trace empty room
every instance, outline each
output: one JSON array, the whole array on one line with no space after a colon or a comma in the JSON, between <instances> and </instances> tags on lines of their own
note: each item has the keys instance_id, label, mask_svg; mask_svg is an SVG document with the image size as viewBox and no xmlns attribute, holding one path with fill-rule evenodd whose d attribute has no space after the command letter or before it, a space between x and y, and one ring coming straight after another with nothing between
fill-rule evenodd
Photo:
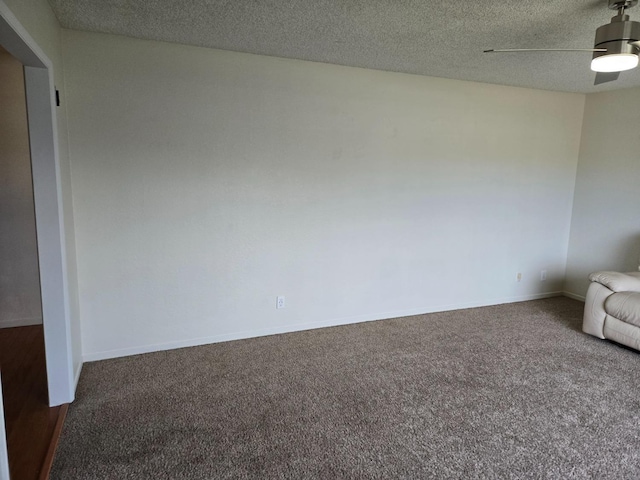
<instances>
[{"instance_id":1,"label":"empty room","mask_svg":"<svg viewBox=\"0 0 640 480\"><path fill-rule=\"evenodd\" d=\"M0 71L0 113L20 104L23 189L10 188L8 177L2 179L0 312L10 311L30 274L31 294L20 305L34 313L41 354L28 367L41 386L9 370L25 352L10 341L1 343L0 480L60 479L381 478L639 478L640 284L640 8L635 0L498 2L337 1L0 0L0 47L15 76ZM15 422L17 397L8 390L18 376L23 390L40 392ZM0 114L0 147L17 144L18 123ZM0 148L2 172L18 157ZM28 241L19 235L30 211ZM16 252L31 251L28 266ZM10 78L22 87L7 94Z\"/></svg>"}]
</instances>

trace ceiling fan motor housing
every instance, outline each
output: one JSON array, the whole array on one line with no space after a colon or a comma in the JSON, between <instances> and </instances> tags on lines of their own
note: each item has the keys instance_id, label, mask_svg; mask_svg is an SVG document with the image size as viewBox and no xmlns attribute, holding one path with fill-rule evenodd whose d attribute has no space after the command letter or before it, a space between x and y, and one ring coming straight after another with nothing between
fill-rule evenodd
<instances>
[{"instance_id":1,"label":"ceiling fan motor housing","mask_svg":"<svg viewBox=\"0 0 640 480\"><path fill-rule=\"evenodd\" d=\"M628 15L623 14L612 18L611 23L599 27L596 32L594 48L599 48L606 49L606 52L594 52L593 59L604 55L619 54L634 54L638 55L640 48L634 42L640 41L640 22L630 21Z\"/></svg>"}]
</instances>

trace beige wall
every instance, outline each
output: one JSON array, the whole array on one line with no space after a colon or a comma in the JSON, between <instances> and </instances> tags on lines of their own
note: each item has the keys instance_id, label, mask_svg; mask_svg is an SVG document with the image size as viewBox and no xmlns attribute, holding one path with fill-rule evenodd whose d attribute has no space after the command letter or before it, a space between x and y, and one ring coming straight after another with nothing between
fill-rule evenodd
<instances>
[{"instance_id":1,"label":"beige wall","mask_svg":"<svg viewBox=\"0 0 640 480\"><path fill-rule=\"evenodd\" d=\"M84 354L93 359L171 347L422 312L527 299L562 290L584 100L584 96L423 77L228 52L64 30L64 59L67 90ZM275 310L276 295L286 295L287 308ZM547 270L548 281L540 282L540 270Z\"/></svg>"},{"instance_id":2,"label":"beige wall","mask_svg":"<svg viewBox=\"0 0 640 480\"><path fill-rule=\"evenodd\" d=\"M566 285L565 290L579 296L585 296L588 285L588 274L598 270L637 271L640 252L640 87L596 94L587 95L573 212Z\"/></svg>"},{"instance_id":3,"label":"beige wall","mask_svg":"<svg viewBox=\"0 0 640 480\"><path fill-rule=\"evenodd\" d=\"M0 328L38 324L42 322L40 291L34 209L23 68L19 62L0 47L0 249Z\"/></svg>"}]
</instances>

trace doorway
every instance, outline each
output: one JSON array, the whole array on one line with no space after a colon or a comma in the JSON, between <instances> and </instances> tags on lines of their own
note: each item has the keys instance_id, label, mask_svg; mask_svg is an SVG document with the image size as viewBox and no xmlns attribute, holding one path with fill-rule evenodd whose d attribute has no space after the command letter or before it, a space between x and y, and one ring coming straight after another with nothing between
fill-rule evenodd
<instances>
[{"instance_id":1,"label":"doorway","mask_svg":"<svg viewBox=\"0 0 640 480\"><path fill-rule=\"evenodd\" d=\"M37 245L24 72L22 63L0 46L0 163L0 365L9 469L13 479L37 479L40 475L60 412L60 407L49 408Z\"/></svg>"},{"instance_id":2,"label":"doorway","mask_svg":"<svg viewBox=\"0 0 640 480\"><path fill-rule=\"evenodd\" d=\"M0 45L24 66L24 84L27 113L36 227L38 264L40 268L40 292L42 319L42 333L40 337L34 336L32 342L45 344L46 382L45 394L51 407L67 404L74 399L75 382L81 362L77 361L78 371L74 373L69 307L69 292L67 278L64 223L62 204L62 193L57 143L57 128L55 108L55 88L53 82L53 64L2 0L0 0ZM2 406L3 399L0 393L0 480L9 480L5 423Z\"/></svg>"}]
</instances>

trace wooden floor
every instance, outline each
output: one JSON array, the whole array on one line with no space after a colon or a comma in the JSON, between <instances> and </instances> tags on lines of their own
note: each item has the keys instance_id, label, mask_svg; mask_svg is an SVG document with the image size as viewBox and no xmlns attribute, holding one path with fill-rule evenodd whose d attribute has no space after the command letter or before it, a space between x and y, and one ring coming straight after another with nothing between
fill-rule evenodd
<instances>
[{"instance_id":1,"label":"wooden floor","mask_svg":"<svg viewBox=\"0 0 640 480\"><path fill-rule=\"evenodd\" d=\"M2 378L3 395L10 470L12 480L31 480L47 478L53 455L52 439L54 446L66 409L60 407L48 408L47 382L44 343L43 326L34 326L0 329L0 370Z\"/></svg>"}]
</instances>

